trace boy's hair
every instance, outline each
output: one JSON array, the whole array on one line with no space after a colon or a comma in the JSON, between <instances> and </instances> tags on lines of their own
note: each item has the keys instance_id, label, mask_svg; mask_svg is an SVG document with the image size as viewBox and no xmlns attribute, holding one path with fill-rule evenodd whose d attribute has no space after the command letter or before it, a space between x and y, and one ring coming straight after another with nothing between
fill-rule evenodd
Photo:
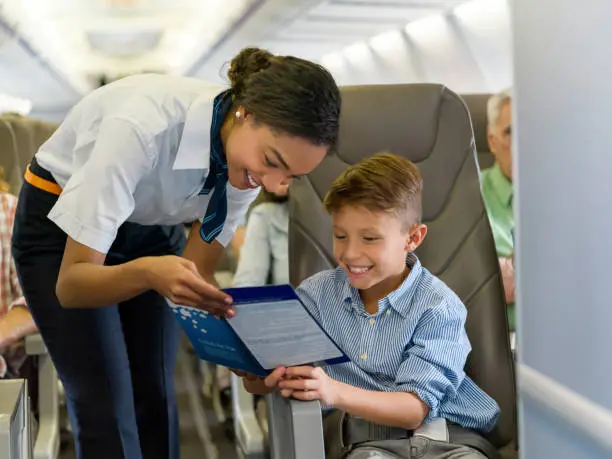
<instances>
[{"instance_id":1,"label":"boy's hair","mask_svg":"<svg viewBox=\"0 0 612 459\"><path fill-rule=\"evenodd\" d=\"M422 177L416 166L409 160L400 156L389 153L379 153L362 160L346 169L332 184L326 195L323 203L327 212L332 213L338 211L345 206L362 206L373 212L387 212L392 213L404 222L404 229L407 230L413 225L421 222L422 206L421 202L422 192Z\"/></svg>"}]
</instances>

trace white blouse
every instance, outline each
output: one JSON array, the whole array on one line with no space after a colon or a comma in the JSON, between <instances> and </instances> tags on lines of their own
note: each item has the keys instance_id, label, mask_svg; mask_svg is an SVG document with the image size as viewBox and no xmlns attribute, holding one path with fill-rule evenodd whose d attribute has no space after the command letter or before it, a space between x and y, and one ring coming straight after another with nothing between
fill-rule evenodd
<instances>
[{"instance_id":1,"label":"white blouse","mask_svg":"<svg viewBox=\"0 0 612 459\"><path fill-rule=\"evenodd\" d=\"M36 155L38 163L50 172L64 190L48 217L74 240L102 253L107 253L115 238L119 227L126 221L144 225L172 225L204 218L211 195L199 195L209 170L210 136L213 99L224 89L193 78L159 75L139 75L125 78L90 93L73 108L63 123L47 142L42 145ZM240 190L227 183L228 212L223 230L216 239L225 247L260 189Z\"/></svg>"}]
</instances>

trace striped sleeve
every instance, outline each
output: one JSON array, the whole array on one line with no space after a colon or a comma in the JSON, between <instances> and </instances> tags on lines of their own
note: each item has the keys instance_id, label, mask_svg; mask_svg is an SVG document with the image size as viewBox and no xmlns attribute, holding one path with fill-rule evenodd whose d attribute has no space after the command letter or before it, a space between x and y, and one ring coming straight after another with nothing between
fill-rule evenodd
<instances>
[{"instance_id":1,"label":"striped sleeve","mask_svg":"<svg viewBox=\"0 0 612 459\"><path fill-rule=\"evenodd\" d=\"M465 330L466 309L458 300L451 302L444 300L440 304L428 309L423 315L404 353L403 360L396 375L396 390L413 393L419 397L430 409L425 421L438 417L441 401L447 396L454 397L465 377L464 368L467 357L471 349Z\"/></svg>"},{"instance_id":2,"label":"striped sleeve","mask_svg":"<svg viewBox=\"0 0 612 459\"><path fill-rule=\"evenodd\" d=\"M322 322L321 314L319 308L319 303L323 289L325 285L323 273L319 273L303 281L295 291L306 308L318 323L321 324Z\"/></svg>"}]
</instances>

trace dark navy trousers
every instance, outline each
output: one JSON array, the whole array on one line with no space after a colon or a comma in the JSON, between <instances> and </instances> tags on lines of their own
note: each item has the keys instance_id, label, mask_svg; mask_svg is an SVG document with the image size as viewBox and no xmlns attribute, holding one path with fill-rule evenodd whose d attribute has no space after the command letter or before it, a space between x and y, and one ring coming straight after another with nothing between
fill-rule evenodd
<instances>
[{"instance_id":1,"label":"dark navy trousers","mask_svg":"<svg viewBox=\"0 0 612 459\"><path fill-rule=\"evenodd\" d=\"M56 298L55 290L66 239L65 233L46 217L56 200L56 196L24 182L20 195L14 226L13 252L19 277L27 302L64 387L78 459L179 459L178 415L174 390L173 376L179 338L179 327L164 298L152 290L125 302L98 309L63 309ZM178 254L184 246L185 238L182 227L144 226L126 223L120 229L105 264L118 264L144 256ZM33 162L32 172L47 179L54 180L48 172Z\"/></svg>"}]
</instances>

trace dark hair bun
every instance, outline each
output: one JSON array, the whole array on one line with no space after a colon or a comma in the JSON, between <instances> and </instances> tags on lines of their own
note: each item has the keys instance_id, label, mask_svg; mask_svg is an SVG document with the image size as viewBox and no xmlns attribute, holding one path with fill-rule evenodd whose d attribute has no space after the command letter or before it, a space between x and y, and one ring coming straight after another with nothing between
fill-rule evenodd
<instances>
[{"instance_id":1,"label":"dark hair bun","mask_svg":"<svg viewBox=\"0 0 612 459\"><path fill-rule=\"evenodd\" d=\"M251 75L269 67L275 55L265 50L257 48L245 48L236 55L232 60L228 71L228 75L233 91L238 96L243 93L247 80Z\"/></svg>"},{"instance_id":2,"label":"dark hair bun","mask_svg":"<svg viewBox=\"0 0 612 459\"><path fill-rule=\"evenodd\" d=\"M329 151L335 148L337 142L341 104L340 92L331 74L321 65L292 56L276 56L267 51L256 48L245 48L231 62L227 73L234 93L233 103L242 107L259 123L268 127L278 133L305 139L317 146L327 146Z\"/></svg>"}]
</instances>

